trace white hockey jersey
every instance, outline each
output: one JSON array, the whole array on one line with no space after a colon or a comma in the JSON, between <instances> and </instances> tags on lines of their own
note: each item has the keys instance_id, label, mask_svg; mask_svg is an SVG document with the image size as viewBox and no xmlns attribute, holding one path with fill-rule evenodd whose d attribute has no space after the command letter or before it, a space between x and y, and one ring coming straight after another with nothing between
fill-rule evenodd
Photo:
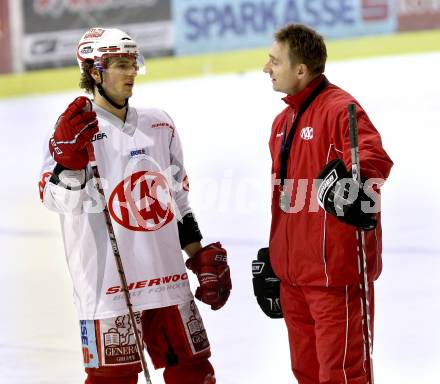
<instances>
[{"instance_id":1,"label":"white hockey jersey","mask_svg":"<svg viewBox=\"0 0 440 384\"><path fill-rule=\"evenodd\" d=\"M99 123L99 131L93 138L96 159L129 288L134 311L179 304L192 299L187 273L182 255L178 233L177 220L191 211L188 202L188 192L180 142L172 120L165 112L155 109L137 109L129 106L125 123L107 111L93 104ZM100 319L125 314L127 310L102 210L102 203L92 180L90 166L86 171L86 187L79 190L69 190L48 181L56 164L47 149L42 170L42 181L40 187L43 202L49 209L60 213L65 252L74 288L74 299L80 319Z\"/></svg>"}]
</instances>

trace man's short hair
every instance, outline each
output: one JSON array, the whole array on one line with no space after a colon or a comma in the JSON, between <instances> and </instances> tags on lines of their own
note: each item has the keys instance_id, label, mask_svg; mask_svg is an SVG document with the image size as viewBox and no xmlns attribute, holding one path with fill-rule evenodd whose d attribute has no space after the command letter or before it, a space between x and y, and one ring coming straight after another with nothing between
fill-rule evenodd
<instances>
[{"instance_id":1,"label":"man's short hair","mask_svg":"<svg viewBox=\"0 0 440 384\"><path fill-rule=\"evenodd\" d=\"M289 57L291 65L300 64L305 64L312 74L319 74L324 72L327 56L327 52L323 37L313 29L301 24L290 24L278 30L274 36L276 41L288 44L289 50Z\"/></svg>"}]
</instances>

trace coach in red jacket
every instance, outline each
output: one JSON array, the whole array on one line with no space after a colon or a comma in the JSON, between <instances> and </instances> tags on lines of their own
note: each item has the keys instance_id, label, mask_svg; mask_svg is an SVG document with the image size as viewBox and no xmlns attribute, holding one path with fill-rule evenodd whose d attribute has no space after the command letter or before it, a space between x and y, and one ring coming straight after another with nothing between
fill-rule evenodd
<instances>
[{"instance_id":1,"label":"coach in red jacket","mask_svg":"<svg viewBox=\"0 0 440 384\"><path fill-rule=\"evenodd\" d=\"M288 95L283 99L287 106L274 120L269 144L273 163L272 221L269 248L260 250L257 261L253 261L254 290L261 308L270 317L284 317L288 330L293 373L300 384L364 384L370 382L365 368L364 333L362 326L361 294L356 232L362 231L367 262L369 303L372 329L374 308L373 282L378 278L382 268L379 188L388 176L393 163L383 149L380 136L363 109L351 95L329 82L323 74L327 56L325 44L321 36L306 26L295 24L281 29L276 34L264 72L270 75L274 90ZM347 105L356 103L359 138L360 169L363 183L355 193L351 189L351 153Z\"/></svg>"}]
</instances>

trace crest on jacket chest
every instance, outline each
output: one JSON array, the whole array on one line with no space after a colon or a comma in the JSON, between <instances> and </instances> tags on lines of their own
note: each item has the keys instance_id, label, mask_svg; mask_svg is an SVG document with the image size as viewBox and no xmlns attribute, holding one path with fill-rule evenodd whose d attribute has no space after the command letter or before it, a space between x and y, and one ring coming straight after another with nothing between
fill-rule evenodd
<instances>
[{"instance_id":1,"label":"crest on jacket chest","mask_svg":"<svg viewBox=\"0 0 440 384\"><path fill-rule=\"evenodd\" d=\"M306 141L312 140L314 136L314 132L313 127L309 126L306 126L300 130L300 138Z\"/></svg>"}]
</instances>

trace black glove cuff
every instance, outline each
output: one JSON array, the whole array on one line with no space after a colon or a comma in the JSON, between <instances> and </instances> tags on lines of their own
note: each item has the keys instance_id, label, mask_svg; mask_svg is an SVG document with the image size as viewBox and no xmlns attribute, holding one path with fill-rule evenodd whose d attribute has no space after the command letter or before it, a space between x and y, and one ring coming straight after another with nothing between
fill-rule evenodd
<instances>
[{"instance_id":1,"label":"black glove cuff","mask_svg":"<svg viewBox=\"0 0 440 384\"><path fill-rule=\"evenodd\" d=\"M197 221L192 213L188 213L183 217L181 221L178 221L178 228L180 244L182 250L189 244L196 242L200 242L203 237L199 228Z\"/></svg>"},{"instance_id":2,"label":"black glove cuff","mask_svg":"<svg viewBox=\"0 0 440 384\"><path fill-rule=\"evenodd\" d=\"M60 174L64 171L72 172L85 172L85 170L85 169L77 171L65 167L59 163L56 163L56 165L53 170L50 178L49 181L50 182L56 185L64 188L68 190L74 190L72 191L80 190L84 188L86 184L86 177L85 173L83 175L84 182L81 185L79 180L77 184L78 185L69 185L65 183L61 180Z\"/></svg>"}]
</instances>

